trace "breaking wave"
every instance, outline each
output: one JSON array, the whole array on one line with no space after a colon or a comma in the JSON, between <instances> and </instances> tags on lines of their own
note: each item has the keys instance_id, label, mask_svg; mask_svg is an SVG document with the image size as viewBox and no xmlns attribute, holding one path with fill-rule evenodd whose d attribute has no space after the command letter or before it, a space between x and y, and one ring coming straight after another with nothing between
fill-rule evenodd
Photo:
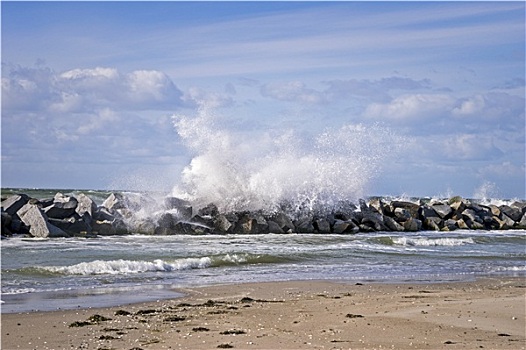
<instances>
[{"instance_id":1,"label":"breaking wave","mask_svg":"<svg viewBox=\"0 0 526 350\"><path fill-rule=\"evenodd\" d=\"M25 274L36 274L41 276L66 275L119 275L136 274L150 272L170 272L194 269L202 269L212 267L252 264L277 263L290 261L290 259L264 254L234 253L228 253L226 254L207 257L179 259L171 262L160 259L149 261L126 260L122 259L105 261L101 260L97 260L89 262L84 262L69 266L55 266L27 267L16 271Z\"/></svg>"}]
</instances>

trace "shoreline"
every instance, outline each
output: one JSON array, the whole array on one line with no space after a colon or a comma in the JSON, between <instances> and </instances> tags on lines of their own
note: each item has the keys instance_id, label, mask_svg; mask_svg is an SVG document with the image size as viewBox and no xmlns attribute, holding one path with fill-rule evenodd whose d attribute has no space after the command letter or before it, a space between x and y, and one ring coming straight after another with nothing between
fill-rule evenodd
<instances>
[{"instance_id":1,"label":"shoreline","mask_svg":"<svg viewBox=\"0 0 526 350\"><path fill-rule=\"evenodd\" d=\"M65 349L75 348L98 349L207 349L215 348L264 349L378 348L417 349L499 348L524 349L526 345L525 323L526 307L526 280L521 277L483 277L474 281L429 283L377 283L367 282L351 284L338 281L308 281L264 282L178 289L174 290L185 295L179 298L111 307L38 312L2 314L2 349Z\"/></svg>"}]
</instances>

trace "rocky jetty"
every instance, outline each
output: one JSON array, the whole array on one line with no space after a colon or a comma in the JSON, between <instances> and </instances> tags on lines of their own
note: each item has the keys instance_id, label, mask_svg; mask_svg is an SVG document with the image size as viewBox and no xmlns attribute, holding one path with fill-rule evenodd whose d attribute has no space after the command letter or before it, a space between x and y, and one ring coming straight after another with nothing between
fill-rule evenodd
<instances>
[{"instance_id":1,"label":"rocky jetty","mask_svg":"<svg viewBox=\"0 0 526 350\"><path fill-rule=\"evenodd\" d=\"M191 235L216 234L263 234L267 233L284 234L290 233L351 234L380 231L419 231L423 230L450 231L459 229L472 230L493 230L526 229L526 201L516 201L505 205L483 204L459 197L442 200L426 200L408 201L373 198L359 201L358 205L347 202L327 213L308 211L293 211L286 205L274 212L250 211L222 213L214 203L196 210L189 202L170 196L160 203L147 195L131 196L113 192L101 205L97 205L88 195L80 194L75 196L58 193L53 198L42 200L31 198L25 194L13 195L1 201L1 213L2 237L20 233L42 238L81 236L139 234L162 235L186 234Z\"/></svg>"}]
</instances>

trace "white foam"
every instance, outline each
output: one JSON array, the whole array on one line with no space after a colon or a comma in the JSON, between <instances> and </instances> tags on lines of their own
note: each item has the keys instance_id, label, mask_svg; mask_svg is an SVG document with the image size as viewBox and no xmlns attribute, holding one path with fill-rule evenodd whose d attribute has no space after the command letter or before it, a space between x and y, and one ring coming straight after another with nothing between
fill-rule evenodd
<instances>
[{"instance_id":1,"label":"white foam","mask_svg":"<svg viewBox=\"0 0 526 350\"><path fill-rule=\"evenodd\" d=\"M121 274L130 274L148 272L166 272L190 269L205 268L211 265L211 259L207 257L202 258L189 258L177 260L170 263L159 259L152 261L145 261L123 260L124 259L105 261L101 260L97 260L89 262L83 262L75 265L59 267L55 266L47 267L42 267L42 269L53 272L74 275L91 275L110 274L114 275Z\"/></svg>"}]
</instances>

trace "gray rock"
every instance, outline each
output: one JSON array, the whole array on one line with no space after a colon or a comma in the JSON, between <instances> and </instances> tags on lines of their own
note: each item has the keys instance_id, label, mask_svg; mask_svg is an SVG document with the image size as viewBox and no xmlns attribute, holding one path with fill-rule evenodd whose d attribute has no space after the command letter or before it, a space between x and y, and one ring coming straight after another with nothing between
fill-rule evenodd
<instances>
[{"instance_id":1,"label":"gray rock","mask_svg":"<svg viewBox=\"0 0 526 350\"><path fill-rule=\"evenodd\" d=\"M384 216L384 223L387 228L391 231L394 231L399 232L404 231L404 227L400 224L394 219L388 216Z\"/></svg>"},{"instance_id":2,"label":"gray rock","mask_svg":"<svg viewBox=\"0 0 526 350\"><path fill-rule=\"evenodd\" d=\"M290 220L289 216L282 212L278 212L271 215L270 215L268 219L278 224L279 227L286 233L290 233L294 231L295 230L295 226L291 219Z\"/></svg>"},{"instance_id":3,"label":"gray rock","mask_svg":"<svg viewBox=\"0 0 526 350\"><path fill-rule=\"evenodd\" d=\"M462 213L463 218L467 223L469 219L469 221L474 222L482 223L483 222L482 220L473 209L465 209Z\"/></svg>"},{"instance_id":4,"label":"gray rock","mask_svg":"<svg viewBox=\"0 0 526 350\"><path fill-rule=\"evenodd\" d=\"M447 219L450 214L451 214L453 210L452 209L449 205L437 203L432 205L433 210L443 219Z\"/></svg>"},{"instance_id":5,"label":"gray rock","mask_svg":"<svg viewBox=\"0 0 526 350\"><path fill-rule=\"evenodd\" d=\"M516 228L522 229L526 229L526 212L525 212L522 217L520 221L516 224Z\"/></svg>"},{"instance_id":6,"label":"gray rock","mask_svg":"<svg viewBox=\"0 0 526 350\"><path fill-rule=\"evenodd\" d=\"M313 233L315 229L313 224L312 223L312 219L308 217L304 217L299 219L294 222L295 226L295 232L300 233Z\"/></svg>"},{"instance_id":7,"label":"gray rock","mask_svg":"<svg viewBox=\"0 0 526 350\"><path fill-rule=\"evenodd\" d=\"M372 212L364 212L361 220L361 224L366 225L372 228L376 231L388 231L389 229L384 224L384 217L382 214L374 212L370 211Z\"/></svg>"},{"instance_id":8,"label":"gray rock","mask_svg":"<svg viewBox=\"0 0 526 350\"><path fill-rule=\"evenodd\" d=\"M331 232L329 220L322 218L314 221L314 229L319 233L329 233Z\"/></svg>"},{"instance_id":9,"label":"gray rock","mask_svg":"<svg viewBox=\"0 0 526 350\"><path fill-rule=\"evenodd\" d=\"M413 232L420 231L422 228L422 221L418 219L412 217L408 220L403 222L403 226L405 231Z\"/></svg>"},{"instance_id":10,"label":"gray rock","mask_svg":"<svg viewBox=\"0 0 526 350\"><path fill-rule=\"evenodd\" d=\"M398 208L404 209L410 213L411 217L417 219L419 216L418 211L419 213L420 205L415 203L403 201L393 201L392 200L391 205L393 208L393 212Z\"/></svg>"},{"instance_id":11,"label":"gray rock","mask_svg":"<svg viewBox=\"0 0 526 350\"><path fill-rule=\"evenodd\" d=\"M285 233L281 228L278 223L275 222L271 220L267 220L268 225L268 229L269 233L279 234L283 234Z\"/></svg>"},{"instance_id":12,"label":"gray rock","mask_svg":"<svg viewBox=\"0 0 526 350\"><path fill-rule=\"evenodd\" d=\"M407 210L403 208L398 207L394 209L394 215L397 221L399 222L403 222L408 220L412 218L412 217L411 213Z\"/></svg>"},{"instance_id":13,"label":"gray rock","mask_svg":"<svg viewBox=\"0 0 526 350\"><path fill-rule=\"evenodd\" d=\"M501 213L501 219L502 223L500 229L504 229L504 230L508 229L512 229L515 225L516 220L514 220L503 213L502 215ZM497 219L496 217L493 218ZM517 221L519 221L518 219Z\"/></svg>"},{"instance_id":14,"label":"gray rock","mask_svg":"<svg viewBox=\"0 0 526 350\"><path fill-rule=\"evenodd\" d=\"M225 215L221 214L218 214L214 219L214 227L215 231L220 233L223 234L229 232L229 230L233 229L233 224L227 219Z\"/></svg>"},{"instance_id":15,"label":"gray rock","mask_svg":"<svg viewBox=\"0 0 526 350\"><path fill-rule=\"evenodd\" d=\"M436 220L438 218L434 217L427 217L429 218L425 218L423 222L423 227L427 229L428 230L438 231L440 230L440 226L441 221L440 219Z\"/></svg>"},{"instance_id":16,"label":"gray rock","mask_svg":"<svg viewBox=\"0 0 526 350\"><path fill-rule=\"evenodd\" d=\"M78 202L76 209L77 214L81 217L83 217L88 223L88 217L90 221L92 218L93 220L94 214L97 210L97 206L95 202L89 197L86 195L82 193L81 193L76 197Z\"/></svg>"},{"instance_id":17,"label":"gray rock","mask_svg":"<svg viewBox=\"0 0 526 350\"><path fill-rule=\"evenodd\" d=\"M21 218L24 223L30 228L29 231L32 236L41 238L67 237L69 236L66 232L48 222L47 216L35 205L30 205L30 207L25 210Z\"/></svg>"},{"instance_id":18,"label":"gray rock","mask_svg":"<svg viewBox=\"0 0 526 350\"><path fill-rule=\"evenodd\" d=\"M107 198L102 204L102 206L111 211L114 210L120 209L127 208L124 197L125 196L119 193L111 193Z\"/></svg>"},{"instance_id":19,"label":"gray rock","mask_svg":"<svg viewBox=\"0 0 526 350\"><path fill-rule=\"evenodd\" d=\"M457 223L455 220L451 219L448 219L442 222L441 232L442 231L453 231L457 229Z\"/></svg>"}]
</instances>

